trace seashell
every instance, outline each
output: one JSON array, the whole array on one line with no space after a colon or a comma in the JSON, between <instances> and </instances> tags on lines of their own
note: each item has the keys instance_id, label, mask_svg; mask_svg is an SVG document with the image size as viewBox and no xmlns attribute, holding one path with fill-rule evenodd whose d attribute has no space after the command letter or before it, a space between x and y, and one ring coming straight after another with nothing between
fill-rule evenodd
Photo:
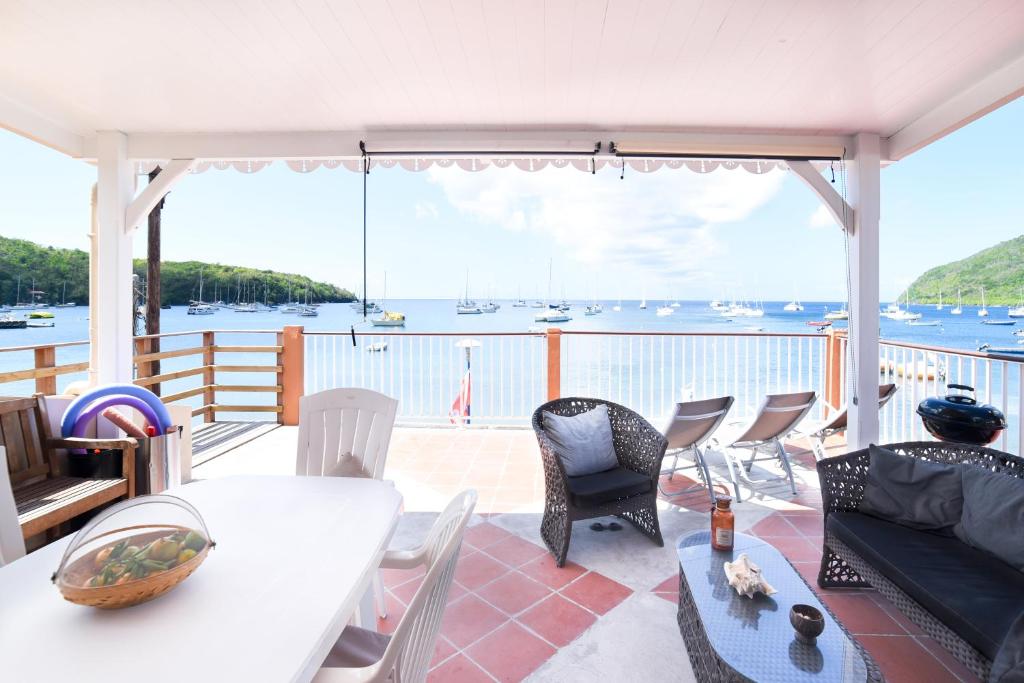
<instances>
[{"instance_id":1,"label":"seashell","mask_svg":"<svg viewBox=\"0 0 1024 683\"><path fill-rule=\"evenodd\" d=\"M751 561L746 554L742 553L734 562L724 562L724 569L729 585L735 589L737 594L752 598L754 594L759 592L769 596L777 592L764 578L759 567Z\"/></svg>"}]
</instances>

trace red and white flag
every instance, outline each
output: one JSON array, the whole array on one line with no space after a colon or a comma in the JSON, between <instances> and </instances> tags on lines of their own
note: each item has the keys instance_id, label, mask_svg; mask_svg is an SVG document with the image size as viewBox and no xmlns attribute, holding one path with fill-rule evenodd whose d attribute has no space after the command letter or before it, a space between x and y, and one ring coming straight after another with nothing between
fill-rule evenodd
<instances>
[{"instance_id":1,"label":"red and white flag","mask_svg":"<svg viewBox=\"0 0 1024 683\"><path fill-rule=\"evenodd\" d=\"M449 412L449 417L452 424L469 424L471 389L471 378L470 371L467 370L461 381L459 392L453 403Z\"/></svg>"}]
</instances>

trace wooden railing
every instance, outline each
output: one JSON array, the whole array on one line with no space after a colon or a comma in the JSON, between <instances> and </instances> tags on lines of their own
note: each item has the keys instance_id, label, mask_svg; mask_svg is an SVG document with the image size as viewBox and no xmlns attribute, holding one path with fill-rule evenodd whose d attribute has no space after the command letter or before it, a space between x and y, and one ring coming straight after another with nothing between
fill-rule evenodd
<instances>
[{"instance_id":1,"label":"wooden railing","mask_svg":"<svg viewBox=\"0 0 1024 683\"><path fill-rule=\"evenodd\" d=\"M205 422L214 422L218 413L272 413L280 423L284 412L285 341L287 328L280 330L210 330L177 332L135 337L135 384L155 389L164 403L199 402L192 410L193 417L201 416ZM88 361L57 364L58 351L75 347L88 347L87 340L43 345L0 348L0 353L31 352L34 356L33 366L0 373L0 387L18 382L35 381L34 391L49 394L58 393L57 376L88 371ZM227 400L224 395L233 396L273 394L275 399L270 403L256 402L251 399ZM274 343L237 343L238 338L267 337ZM243 358L240 362L217 362L220 354ZM223 375L244 376L245 382L224 382ZM260 382L257 378L272 374L271 382ZM229 344L223 340L227 337L232 338Z\"/></svg>"}]
</instances>

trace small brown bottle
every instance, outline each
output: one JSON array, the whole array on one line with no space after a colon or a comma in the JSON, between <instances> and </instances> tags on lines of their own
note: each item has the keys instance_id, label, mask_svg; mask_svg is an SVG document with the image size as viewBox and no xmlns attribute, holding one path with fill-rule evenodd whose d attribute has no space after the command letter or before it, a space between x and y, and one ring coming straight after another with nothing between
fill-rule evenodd
<instances>
[{"instance_id":1,"label":"small brown bottle","mask_svg":"<svg viewBox=\"0 0 1024 683\"><path fill-rule=\"evenodd\" d=\"M734 513L730 510L731 500L730 496L717 496L711 515L711 544L713 549L723 551L732 550L734 541L734 530L735 522Z\"/></svg>"}]
</instances>

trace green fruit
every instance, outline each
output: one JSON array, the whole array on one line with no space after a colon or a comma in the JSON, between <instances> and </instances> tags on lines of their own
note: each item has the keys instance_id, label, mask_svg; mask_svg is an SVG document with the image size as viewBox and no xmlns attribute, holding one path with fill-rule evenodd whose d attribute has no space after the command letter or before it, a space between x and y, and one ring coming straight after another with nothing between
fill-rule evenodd
<instances>
[{"instance_id":1,"label":"green fruit","mask_svg":"<svg viewBox=\"0 0 1024 683\"><path fill-rule=\"evenodd\" d=\"M207 541L203 536L195 531L189 531L185 538L184 543L185 548L187 548L197 552L201 551L206 545Z\"/></svg>"},{"instance_id":2,"label":"green fruit","mask_svg":"<svg viewBox=\"0 0 1024 683\"><path fill-rule=\"evenodd\" d=\"M150 559L162 562L175 559L179 553L180 547L178 543L165 539L159 539L153 542L149 555Z\"/></svg>"}]
</instances>

